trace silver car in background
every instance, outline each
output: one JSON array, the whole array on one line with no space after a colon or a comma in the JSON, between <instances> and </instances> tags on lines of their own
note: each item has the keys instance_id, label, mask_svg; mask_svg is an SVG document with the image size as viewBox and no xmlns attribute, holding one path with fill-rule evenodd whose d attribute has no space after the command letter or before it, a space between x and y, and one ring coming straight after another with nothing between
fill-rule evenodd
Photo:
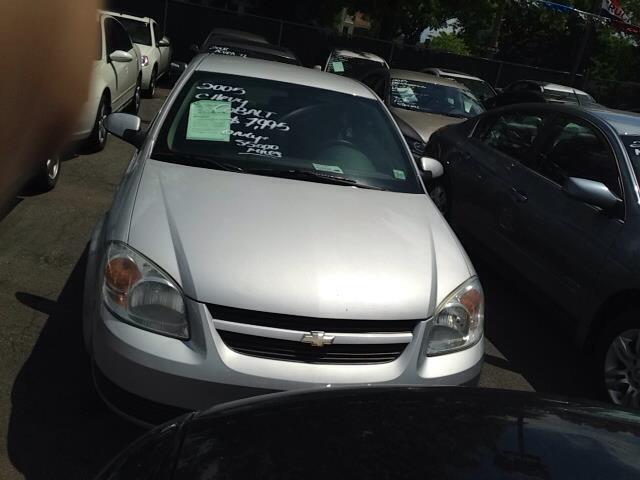
<instances>
[{"instance_id":1,"label":"silver car in background","mask_svg":"<svg viewBox=\"0 0 640 480\"><path fill-rule=\"evenodd\" d=\"M84 334L98 390L112 407L144 421L144 414L163 406L193 409L271 391L348 384L461 385L477 381L483 358L484 297L473 266L453 233L426 193L421 177L438 176L443 168L434 160L422 158L420 171L389 111L372 91L356 81L304 68L271 62L203 54L192 61L147 133L140 132L139 118L121 114L109 117L108 130L138 147L106 217L98 224L91 240L85 287Z\"/></svg>"}]
</instances>

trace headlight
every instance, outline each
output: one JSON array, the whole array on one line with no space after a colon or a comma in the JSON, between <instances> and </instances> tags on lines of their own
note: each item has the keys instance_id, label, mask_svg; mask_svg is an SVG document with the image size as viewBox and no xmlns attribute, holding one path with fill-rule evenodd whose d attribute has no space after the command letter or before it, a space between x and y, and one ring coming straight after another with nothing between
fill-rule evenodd
<instances>
[{"instance_id":1,"label":"headlight","mask_svg":"<svg viewBox=\"0 0 640 480\"><path fill-rule=\"evenodd\" d=\"M144 55L142 55L141 58L141 66L144 67L148 66L149 64L149 60L148 56Z\"/></svg>"},{"instance_id":2,"label":"headlight","mask_svg":"<svg viewBox=\"0 0 640 480\"><path fill-rule=\"evenodd\" d=\"M155 264L123 243L111 243L108 249L102 290L104 302L109 310L119 319L134 326L163 335L183 339L190 338L183 293L173 280Z\"/></svg>"},{"instance_id":3,"label":"headlight","mask_svg":"<svg viewBox=\"0 0 640 480\"><path fill-rule=\"evenodd\" d=\"M427 335L425 352L427 356L434 356L468 348L476 344L482 338L484 319L484 296L482 288L478 279L475 277L466 282L449 296L436 310L431 327Z\"/></svg>"}]
</instances>

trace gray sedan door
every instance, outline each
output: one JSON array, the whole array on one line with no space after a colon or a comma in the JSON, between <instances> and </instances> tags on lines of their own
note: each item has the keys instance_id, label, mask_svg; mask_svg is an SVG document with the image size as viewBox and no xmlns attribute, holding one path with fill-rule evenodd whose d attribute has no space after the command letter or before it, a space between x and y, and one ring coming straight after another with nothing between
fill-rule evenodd
<instances>
[{"instance_id":1,"label":"gray sedan door","mask_svg":"<svg viewBox=\"0 0 640 480\"><path fill-rule=\"evenodd\" d=\"M451 155L462 158L446 158L445 162L454 166L450 170L452 176L451 181L453 192L452 219L454 224L483 243L510 263L520 264L522 259L518 238L521 233L517 220L520 210L527 199L518 189L522 176L526 174L526 167L535 157L535 146L544 122L543 115L518 112L506 112L484 117L479 123L470 141L465 143L465 150L456 151Z\"/></svg>"},{"instance_id":2,"label":"gray sedan door","mask_svg":"<svg viewBox=\"0 0 640 480\"><path fill-rule=\"evenodd\" d=\"M538 164L529 169L518 187L528 199L519 211L517 221L523 230L520 240L522 246L531 260L526 275L543 290L569 310L578 313L587 303L589 293L596 283L608 251L623 226L624 218L624 203L618 208L607 212L570 197L562 189L568 177L581 178L602 182L616 195L623 199L622 186L617 162L614 151L603 133L595 126L581 119L563 115L557 117L545 133L544 147L540 153Z\"/></svg>"}]
</instances>

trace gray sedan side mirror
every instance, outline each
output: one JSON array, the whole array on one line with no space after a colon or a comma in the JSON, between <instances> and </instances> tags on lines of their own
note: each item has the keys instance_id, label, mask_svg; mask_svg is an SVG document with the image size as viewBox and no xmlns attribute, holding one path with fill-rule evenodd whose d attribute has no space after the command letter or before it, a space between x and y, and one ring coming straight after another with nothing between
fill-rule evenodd
<instances>
[{"instance_id":1,"label":"gray sedan side mirror","mask_svg":"<svg viewBox=\"0 0 640 480\"><path fill-rule=\"evenodd\" d=\"M141 119L138 117L133 115L121 113L113 113L107 117L105 125L108 132L121 139L139 148L141 147L144 141L145 135L140 131L141 127Z\"/></svg>"},{"instance_id":2,"label":"gray sedan side mirror","mask_svg":"<svg viewBox=\"0 0 640 480\"><path fill-rule=\"evenodd\" d=\"M167 37L163 37L159 42L158 40L158 47L168 47L170 46L170 42L168 38Z\"/></svg>"},{"instance_id":3,"label":"gray sedan side mirror","mask_svg":"<svg viewBox=\"0 0 640 480\"><path fill-rule=\"evenodd\" d=\"M420 160L420 168L423 173L431 180L439 178L444 175L444 168L442 164L438 160L428 157L422 157Z\"/></svg>"},{"instance_id":4,"label":"gray sedan side mirror","mask_svg":"<svg viewBox=\"0 0 640 480\"><path fill-rule=\"evenodd\" d=\"M116 50L109 55L110 60L114 62L126 63L129 62L133 61L133 56L129 53L122 50Z\"/></svg>"},{"instance_id":5,"label":"gray sedan side mirror","mask_svg":"<svg viewBox=\"0 0 640 480\"><path fill-rule=\"evenodd\" d=\"M571 177L566 180L563 189L567 195L575 199L600 208L604 210L608 210L614 207L621 201L607 186L600 182L579 178Z\"/></svg>"}]
</instances>

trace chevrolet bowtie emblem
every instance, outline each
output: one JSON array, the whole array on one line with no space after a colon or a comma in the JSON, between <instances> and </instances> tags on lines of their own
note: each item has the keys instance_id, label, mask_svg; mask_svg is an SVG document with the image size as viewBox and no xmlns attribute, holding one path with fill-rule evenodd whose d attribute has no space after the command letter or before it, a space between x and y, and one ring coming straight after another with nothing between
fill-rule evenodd
<instances>
[{"instance_id":1,"label":"chevrolet bowtie emblem","mask_svg":"<svg viewBox=\"0 0 640 480\"><path fill-rule=\"evenodd\" d=\"M328 335L321 331L313 331L306 334L302 337L301 342L304 343L309 344L313 347L322 347L333 344L335 336Z\"/></svg>"}]
</instances>

